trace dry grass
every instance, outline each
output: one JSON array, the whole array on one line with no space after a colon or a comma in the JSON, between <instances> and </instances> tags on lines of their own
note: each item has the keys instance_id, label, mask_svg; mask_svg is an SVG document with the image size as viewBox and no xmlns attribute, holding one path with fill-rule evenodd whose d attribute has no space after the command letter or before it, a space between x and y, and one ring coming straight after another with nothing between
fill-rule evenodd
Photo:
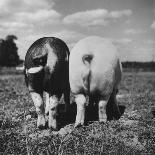
<instances>
[{"instance_id":1,"label":"dry grass","mask_svg":"<svg viewBox=\"0 0 155 155\"><path fill-rule=\"evenodd\" d=\"M101 124L96 121L89 121L86 126L75 129L73 127L73 123L61 128L59 132L53 132L48 129L40 131L36 127L36 115L32 101L29 95L22 75L16 75L10 76L4 75L0 77L0 154L27 154L31 155L42 154L57 154L61 155L70 154L80 154L121 155L132 155L130 154L139 155L139 154L146 155L151 155L155 154L155 119L149 109L155 104L155 73L147 72L134 73L134 75L129 72L123 74L123 79L121 84L119 94L129 94L119 99L119 104L124 105L126 109L120 120L108 122L105 124ZM59 118L61 123L63 123L63 115ZM75 107L74 108L72 117L75 117ZM71 121L73 122L75 118Z\"/></svg>"}]
</instances>

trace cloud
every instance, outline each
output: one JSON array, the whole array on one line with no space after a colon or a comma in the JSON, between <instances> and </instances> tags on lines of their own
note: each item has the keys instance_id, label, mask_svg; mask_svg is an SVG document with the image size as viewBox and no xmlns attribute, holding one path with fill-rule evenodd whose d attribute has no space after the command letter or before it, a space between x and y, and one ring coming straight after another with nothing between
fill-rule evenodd
<instances>
[{"instance_id":1,"label":"cloud","mask_svg":"<svg viewBox=\"0 0 155 155\"><path fill-rule=\"evenodd\" d=\"M130 28L132 29L128 29L123 32L128 35L139 34L141 34L147 32L141 29L134 29Z\"/></svg>"},{"instance_id":2,"label":"cloud","mask_svg":"<svg viewBox=\"0 0 155 155\"><path fill-rule=\"evenodd\" d=\"M128 38L121 38L117 39L111 39L114 44L124 44L122 45L127 44L132 42L132 39Z\"/></svg>"},{"instance_id":3,"label":"cloud","mask_svg":"<svg viewBox=\"0 0 155 155\"><path fill-rule=\"evenodd\" d=\"M5 14L19 12L36 12L37 10L44 9L51 9L53 7L54 3L52 0L51 1L49 0L32 0L34 1L30 0L1 0L0 3L0 13L3 14L1 13Z\"/></svg>"},{"instance_id":4,"label":"cloud","mask_svg":"<svg viewBox=\"0 0 155 155\"><path fill-rule=\"evenodd\" d=\"M127 10L115 11L110 12L109 15L113 18L119 18L123 16L130 16L132 13L132 11L128 9Z\"/></svg>"},{"instance_id":5,"label":"cloud","mask_svg":"<svg viewBox=\"0 0 155 155\"><path fill-rule=\"evenodd\" d=\"M64 30L57 32L51 35L57 37L65 41L68 45L70 49L74 46L76 42L77 42L81 39L87 36L88 35L84 34L74 31L66 30Z\"/></svg>"},{"instance_id":6,"label":"cloud","mask_svg":"<svg viewBox=\"0 0 155 155\"><path fill-rule=\"evenodd\" d=\"M155 21L151 24L151 28L155 29Z\"/></svg>"},{"instance_id":7,"label":"cloud","mask_svg":"<svg viewBox=\"0 0 155 155\"><path fill-rule=\"evenodd\" d=\"M61 30L56 32L52 32L49 34L41 33L41 32L37 34L28 35L28 36L23 39L26 40L28 42L32 42L32 43L36 40L44 36L45 37L55 37L59 38L63 40L67 43L72 43L70 44L74 43L87 36L88 35L84 34L74 31L72 31L64 29L65 30Z\"/></svg>"},{"instance_id":8,"label":"cloud","mask_svg":"<svg viewBox=\"0 0 155 155\"><path fill-rule=\"evenodd\" d=\"M131 10L113 11L109 12L108 10L104 9L98 9L94 10L90 10L82 12L78 12L67 16L63 19L63 22L66 24L77 24L83 26L102 26L102 25L106 26L108 24L110 19L114 19L121 18L123 16L129 16L133 13L132 12Z\"/></svg>"},{"instance_id":9,"label":"cloud","mask_svg":"<svg viewBox=\"0 0 155 155\"><path fill-rule=\"evenodd\" d=\"M65 24L78 24L84 26L99 25L106 25L105 18L107 17L108 13L108 11L104 9L96 9L98 10L93 10L82 12L78 12L71 15L66 16L63 21L64 21Z\"/></svg>"},{"instance_id":10,"label":"cloud","mask_svg":"<svg viewBox=\"0 0 155 155\"><path fill-rule=\"evenodd\" d=\"M60 13L59 13L55 10L53 8L54 3L53 0L10 0L1 0L0 3L0 26L7 30L5 31L11 30L18 31L19 28L22 28L29 29L34 27L31 25L35 25L39 23L40 25L52 23L53 25L58 23L60 21L61 15Z\"/></svg>"},{"instance_id":11,"label":"cloud","mask_svg":"<svg viewBox=\"0 0 155 155\"><path fill-rule=\"evenodd\" d=\"M42 22L51 21L55 22L55 23L59 21L59 19L61 16L59 13L54 10L39 10L34 13L30 12L22 12L15 15L16 20L21 21L25 22L24 21L31 23Z\"/></svg>"},{"instance_id":12,"label":"cloud","mask_svg":"<svg viewBox=\"0 0 155 155\"><path fill-rule=\"evenodd\" d=\"M68 42L74 42L79 40L86 36L86 35L75 31L63 30L58 32L57 32L52 35L59 38L60 38Z\"/></svg>"},{"instance_id":13,"label":"cloud","mask_svg":"<svg viewBox=\"0 0 155 155\"><path fill-rule=\"evenodd\" d=\"M144 43L152 45L153 44L155 44L155 40L147 39L149 40L144 40Z\"/></svg>"},{"instance_id":14,"label":"cloud","mask_svg":"<svg viewBox=\"0 0 155 155\"><path fill-rule=\"evenodd\" d=\"M154 49L150 47L143 47L137 46L137 47L132 45L132 49L131 46L131 45L129 46L120 46L119 49L119 54L121 61L150 61L155 60L154 51Z\"/></svg>"},{"instance_id":15,"label":"cloud","mask_svg":"<svg viewBox=\"0 0 155 155\"><path fill-rule=\"evenodd\" d=\"M130 50L128 54L128 59L131 59L133 61L151 61L155 59L154 55L153 57L154 53L154 48L144 48L138 47L134 49L133 50L133 51Z\"/></svg>"},{"instance_id":16,"label":"cloud","mask_svg":"<svg viewBox=\"0 0 155 155\"><path fill-rule=\"evenodd\" d=\"M150 46L147 46L149 45L143 43L143 42L144 41L140 42L139 46L137 43L136 45L134 41L133 41L129 44L124 44L124 46L118 45L120 56L122 61L150 61L155 60L154 47L155 47L154 45Z\"/></svg>"},{"instance_id":17,"label":"cloud","mask_svg":"<svg viewBox=\"0 0 155 155\"><path fill-rule=\"evenodd\" d=\"M131 22L130 18L129 20L128 18L125 22L126 24L130 24Z\"/></svg>"},{"instance_id":18,"label":"cloud","mask_svg":"<svg viewBox=\"0 0 155 155\"><path fill-rule=\"evenodd\" d=\"M51 37L51 36L59 38L63 40L67 43L74 43L87 36L87 35L74 31L72 31L64 29L65 30L61 30L56 32L52 32L49 34L41 33L41 32L37 34L28 35L28 36L24 38L25 41L33 43L34 41L44 36L45 37Z\"/></svg>"},{"instance_id":19,"label":"cloud","mask_svg":"<svg viewBox=\"0 0 155 155\"><path fill-rule=\"evenodd\" d=\"M13 30L17 30L29 27L34 27L32 25L24 23L25 22L16 22L10 21L12 22L7 21L7 22L0 23L0 27L4 30L7 29L7 31L12 29Z\"/></svg>"},{"instance_id":20,"label":"cloud","mask_svg":"<svg viewBox=\"0 0 155 155\"><path fill-rule=\"evenodd\" d=\"M120 59L121 57L121 61L150 61L155 60L155 56L154 52L155 46L154 41L150 39L146 40L142 40L139 44L135 44L134 40L133 40L130 38L117 38L115 39L111 38L112 42L117 46L119 53Z\"/></svg>"}]
</instances>

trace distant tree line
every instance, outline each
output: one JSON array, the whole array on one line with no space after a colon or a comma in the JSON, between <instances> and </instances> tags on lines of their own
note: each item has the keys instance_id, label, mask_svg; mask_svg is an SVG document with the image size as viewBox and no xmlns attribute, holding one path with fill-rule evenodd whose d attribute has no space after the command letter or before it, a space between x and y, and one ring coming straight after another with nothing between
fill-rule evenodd
<instances>
[{"instance_id":1,"label":"distant tree line","mask_svg":"<svg viewBox=\"0 0 155 155\"><path fill-rule=\"evenodd\" d=\"M131 62L125 61L127 62L122 62L122 67L126 70L128 71L129 69L129 71L132 70L148 71L155 71L155 61L145 62L137 62L135 61Z\"/></svg>"},{"instance_id":2,"label":"distant tree line","mask_svg":"<svg viewBox=\"0 0 155 155\"><path fill-rule=\"evenodd\" d=\"M20 60L18 53L18 47L17 47L15 42L13 41L18 39L17 38L15 35L9 35L4 39L0 39L0 66L8 66L6 67L16 66L23 62L24 61Z\"/></svg>"}]
</instances>

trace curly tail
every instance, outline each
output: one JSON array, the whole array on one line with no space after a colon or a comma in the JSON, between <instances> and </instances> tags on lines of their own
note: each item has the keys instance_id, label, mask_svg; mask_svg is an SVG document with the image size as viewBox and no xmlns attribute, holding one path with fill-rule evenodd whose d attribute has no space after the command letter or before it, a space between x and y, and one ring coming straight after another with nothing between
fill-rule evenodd
<instances>
[{"instance_id":1,"label":"curly tail","mask_svg":"<svg viewBox=\"0 0 155 155\"><path fill-rule=\"evenodd\" d=\"M83 81L83 85L86 92L89 93L90 91L90 85L91 71L90 67L93 57L93 55L89 54L85 55L82 57L82 60L86 67L85 71L82 76Z\"/></svg>"}]
</instances>

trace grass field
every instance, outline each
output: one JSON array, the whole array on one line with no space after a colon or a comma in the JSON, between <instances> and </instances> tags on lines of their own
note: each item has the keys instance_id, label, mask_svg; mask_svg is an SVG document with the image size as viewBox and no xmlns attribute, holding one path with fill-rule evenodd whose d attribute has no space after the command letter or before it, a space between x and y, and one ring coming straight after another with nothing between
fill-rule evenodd
<instances>
[{"instance_id":1,"label":"grass field","mask_svg":"<svg viewBox=\"0 0 155 155\"><path fill-rule=\"evenodd\" d=\"M34 106L26 88L23 75L14 74L10 75L0 75L0 154L27 154L32 155L41 154L57 154L62 155L69 154L73 155L75 154L110 155L149 155L155 155L155 117L151 111L151 107L155 105L155 72L125 72L120 86L119 95L124 94L118 98L119 104L126 107L125 112L118 121L111 121L101 125L98 121L89 121L86 126L74 129L73 127L74 123L70 123L62 128L57 132L53 132L48 129L39 131L36 127L36 115ZM73 120L75 119L75 108L73 105ZM63 124L63 115L60 119Z\"/></svg>"}]
</instances>

